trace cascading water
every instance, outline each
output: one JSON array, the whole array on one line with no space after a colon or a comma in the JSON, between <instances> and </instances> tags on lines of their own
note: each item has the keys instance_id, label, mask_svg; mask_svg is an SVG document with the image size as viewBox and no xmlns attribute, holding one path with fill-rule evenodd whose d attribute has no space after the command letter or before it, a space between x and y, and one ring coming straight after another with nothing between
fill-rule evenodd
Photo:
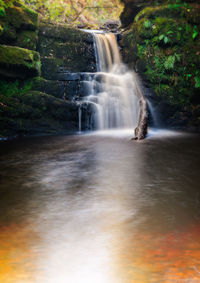
<instances>
[{"instance_id":1,"label":"cascading water","mask_svg":"<svg viewBox=\"0 0 200 283\"><path fill-rule=\"evenodd\" d=\"M131 128L133 129L137 126L139 117L139 108L140 92L138 92L137 81L134 73L127 70L121 60L121 58L115 35L111 33L94 33L97 68L98 72L94 74L92 78L89 76L85 84L87 88L88 95L84 98L84 102L91 104L93 109L93 123L95 129L102 130L116 128Z\"/></svg>"}]
</instances>

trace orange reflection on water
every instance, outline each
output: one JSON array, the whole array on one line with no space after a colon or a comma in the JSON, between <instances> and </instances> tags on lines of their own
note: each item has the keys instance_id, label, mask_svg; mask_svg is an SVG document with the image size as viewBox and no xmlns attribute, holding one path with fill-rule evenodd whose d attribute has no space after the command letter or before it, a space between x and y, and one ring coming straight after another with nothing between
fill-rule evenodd
<instances>
[{"instance_id":1,"label":"orange reflection on water","mask_svg":"<svg viewBox=\"0 0 200 283\"><path fill-rule=\"evenodd\" d=\"M4 226L0 227L0 282L8 283L15 282L32 282L33 278L33 271L35 267L33 263L34 263L34 250L30 247L35 240L35 236L33 232L29 230L27 225L17 224L12 224L8 226Z\"/></svg>"},{"instance_id":2,"label":"orange reflection on water","mask_svg":"<svg viewBox=\"0 0 200 283\"><path fill-rule=\"evenodd\" d=\"M137 235L131 240L126 248L128 251L126 254L124 253L120 260L120 274L127 274L123 281L129 283L138 282L136 283L159 282L166 283L173 282L179 283L186 282L200 282L200 226L194 226L183 232L163 234L158 235L153 233L146 235Z\"/></svg>"}]
</instances>

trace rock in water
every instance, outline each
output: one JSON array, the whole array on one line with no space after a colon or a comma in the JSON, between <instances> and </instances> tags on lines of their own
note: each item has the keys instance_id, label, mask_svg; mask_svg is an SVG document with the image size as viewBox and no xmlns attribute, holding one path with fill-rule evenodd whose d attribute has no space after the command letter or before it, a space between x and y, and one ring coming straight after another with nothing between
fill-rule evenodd
<instances>
[{"instance_id":1,"label":"rock in water","mask_svg":"<svg viewBox=\"0 0 200 283\"><path fill-rule=\"evenodd\" d=\"M146 100L143 98L141 98L140 101L140 114L138 126L135 129L135 140L140 140L145 138L147 134L148 122L148 109Z\"/></svg>"},{"instance_id":2,"label":"rock in water","mask_svg":"<svg viewBox=\"0 0 200 283\"><path fill-rule=\"evenodd\" d=\"M106 30L110 32L117 32L120 26L120 21L116 20L106 20L103 26L102 25L102 29Z\"/></svg>"}]
</instances>

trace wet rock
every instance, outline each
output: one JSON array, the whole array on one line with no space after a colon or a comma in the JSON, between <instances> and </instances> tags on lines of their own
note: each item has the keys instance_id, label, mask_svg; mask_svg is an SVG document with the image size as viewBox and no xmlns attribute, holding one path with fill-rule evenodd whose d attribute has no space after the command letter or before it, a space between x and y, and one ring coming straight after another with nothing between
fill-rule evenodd
<instances>
[{"instance_id":1,"label":"wet rock","mask_svg":"<svg viewBox=\"0 0 200 283\"><path fill-rule=\"evenodd\" d=\"M135 130L135 140L140 140L145 138L147 134L148 124L148 110L147 103L142 97L140 100L140 114L139 121L138 125Z\"/></svg>"},{"instance_id":2,"label":"wet rock","mask_svg":"<svg viewBox=\"0 0 200 283\"><path fill-rule=\"evenodd\" d=\"M74 73L62 72L58 72L57 75L57 79L61 81L76 81L81 79L81 77L80 73Z\"/></svg>"},{"instance_id":3,"label":"wet rock","mask_svg":"<svg viewBox=\"0 0 200 283\"><path fill-rule=\"evenodd\" d=\"M106 20L104 24L101 28L108 31L113 32L117 32L120 26L120 21L116 20Z\"/></svg>"}]
</instances>

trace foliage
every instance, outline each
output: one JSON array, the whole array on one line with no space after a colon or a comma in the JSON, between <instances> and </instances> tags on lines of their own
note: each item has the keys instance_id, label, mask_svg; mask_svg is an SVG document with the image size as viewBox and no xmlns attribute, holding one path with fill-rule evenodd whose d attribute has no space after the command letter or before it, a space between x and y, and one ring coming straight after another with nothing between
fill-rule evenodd
<instances>
[{"instance_id":1,"label":"foliage","mask_svg":"<svg viewBox=\"0 0 200 283\"><path fill-rule=\"evenodd\" d=\"M43 19L49 20L55 22L59 22L71 24L95 25L99 25L103 23L107 19L118 19L120 14L122 10L122 5L119 0L113 0L109 1L103 0L76 0L78 1L70 0L37 0L39 1L31 0L21 0L25 4L31 8L39 13Z\"/></svg>"},{"instance_id":2,"label":"foliage","mask_svg":"<svg viewBox=\"0 0 200 283\"><path fill-rule=\"evenodd\" d=\"M148 7L139 12L135 19L133 24L127 35L130 40L125 41L125 46L129 46L125 54L128 64L130 59L136 62L136 69L143 75L157 95L165 97L166 101L178 106L187 107L192 105L196 100L198 88L200 88L200 74L199 70L200 58L199 46L200 42L199 30L200 26L199 13L200 6L180 2L174 3L170 0L168 5L164 5L155 7Z\"/></svg>"},{"instance_id":3,"label":"foliage","mask_svg":"<svg viewBox=\"0 0 200 283\"><path fill-rule=\"evenodd\" d=\"M148 20L147 19L144 23L144 27L148 29L151 27L151 22Z\"/></svg>"},{"instance_id":4,"label":"foliage","mask_svg":"<svg viewBox=\"0 0 200 283\"><path fill-rule=\"evenodd\" d=\"M193 79L195 79L195 86L196 88L200 88L200 76L197 76Z\"/></svg>"},{"instance_id":5,"label":"foliage","mask_svg":"<svg viewBox=\"0 0 200 283\"><path fill-rule=\"evenodd\" d=\"M194 40L196 38L198 34L198 30L196 24L193 28L193 32L192 37Z\"/></svg>"},{"instance_id":6,"label":"foliage","mask_svg":"<svg viewBox=\"0 0 200 283\"><path fill-rule=\"evenodd\" d=\"M32 84L33 84L31 80L26 81L25 80L23 84L21 81L17 80L9 82L8 82L5 80L0 80L0 94L2 94L6 96L7 97L13 97L14 95L18 95L23 94L27 92L32 89Z\"/></svg>"}]
</instances>

